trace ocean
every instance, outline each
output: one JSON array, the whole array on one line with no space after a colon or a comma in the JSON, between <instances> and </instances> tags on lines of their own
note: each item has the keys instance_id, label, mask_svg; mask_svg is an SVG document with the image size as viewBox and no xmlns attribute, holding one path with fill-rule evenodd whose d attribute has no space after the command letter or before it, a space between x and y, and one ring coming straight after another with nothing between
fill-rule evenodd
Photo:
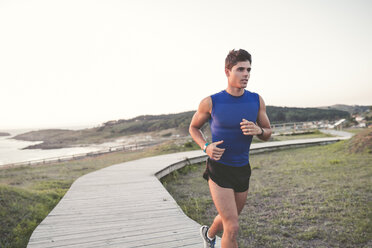
<instances>
[{"instance_id":1,"label":"ocean","mask_svg":"<svg viewBox=\"0 0 372 248\"><path fill-rule=\"evenodd\" d=\"M0 136L0 167L1 167L7 164L27 161L34 160L50 158L71 155L96 151L104 149L114 145L111 143L102 144L98 145L94 145L86 147L66 148L45 150L39 149L30 149L22 150L22 148L32 145L40 143L40 142L19 141L11 138L19 134L39 129L14 129L12 130L0 130L0 132L4 132L12 134L10 136ZM82 127L71 127L69 128L63 128L66 129L82 129Z\"/></svg>"}]
</instances>

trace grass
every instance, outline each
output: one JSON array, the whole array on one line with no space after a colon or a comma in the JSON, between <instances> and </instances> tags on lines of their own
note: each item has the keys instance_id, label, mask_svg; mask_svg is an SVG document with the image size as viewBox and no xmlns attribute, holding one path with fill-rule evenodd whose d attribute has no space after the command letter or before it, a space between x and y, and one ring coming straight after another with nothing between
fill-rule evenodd
<instances>
[{"instance_id":1,"label":"grass","mask_svg":"<svg viewBox=\"0 0 372 248\"><path fill-rule=\"evenodd\" d=\"M302 139L317 138L332 137L332 135L323 133L318 130L314 130L305 133L301 133L285 134L272 137L272 141L281 141L297 139Z\"/></svg>"},{"instance_id":2,"label":"grass","mask_svg":"<svg viewBox=\"0 0 372 248\"><path fill-rule=\"evenodd\" d=\"M239 247L371 247L372 243L372 154L367 151L359 153L350 153L349 141L343 141L331 145L292 149L251 155L252 174L250 191L245 208L241 214L240 222ZM217 212L210 198L207 183L201 176L206 164L197 164L177 172L176 176L170 174L162 180L167 189L185 212L193 219L202 224L211 224Z\"/></svg>"},{"instance_id":3,"label":"grass","mask_svg":"<svg viewBox=\"0 0 372 248\"><path fill-rule=\"evenodd\" d=\"M0 247L15 248L26 247L30 236L36 227L50 212L64 195L76 179L90 172L115 164L146 157L189 150L200 149L195 143L190 141L186 142L178 142L170 141L160 145L140 151L133 151L117 152L93 157L89 157L79 160L70 161L44 165L38 165L0 169ZM195 211L197 213L196 217L203 221L204 216L212 216L214 210L204 206L214 206L208 195L209 190L205 186L205 181L199 177L199 184L192 185L192 192L197 192L197 189L204 189L205 197L195 197L195 199L187 200L189 204L184 204L183 210L192 216ZM181 176L183 171L173 175L174 178ZM191 170L201 169L195 165L195 169L189 168L183 170ZM303 134L303 138L310 137ZM190 192L189 188L185 193Z\"/></svg>"},{"instance_id":4,"label":"grass","mask_svg":"<svg viewBox=\"0 0 372 248\"><path fill-rule=\"evenodd\" d=\"M1 238L0 247L25 247L29 237L32 232L42 220L43 220L59 201L67 191L70 185L68 183L59 181L48 181L39 184L35 184L33 189L25 189L8 186L0 185L0 215L1 223L0 228Z\"/></svg>"}]
</instances>

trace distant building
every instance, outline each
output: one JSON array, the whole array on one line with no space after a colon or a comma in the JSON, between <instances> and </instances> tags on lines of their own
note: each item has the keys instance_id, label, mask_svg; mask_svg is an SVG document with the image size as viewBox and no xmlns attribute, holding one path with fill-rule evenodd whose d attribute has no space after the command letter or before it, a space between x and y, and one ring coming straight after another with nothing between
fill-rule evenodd
<instances>
[{"instance_id":1,"label":"distant building","mask_svg":"<svg viewBox=\"0 0 372 248\"><path fill-rule=\"evenodd\" d=\"M362 128L368 127L367 126L365 122L358 122L360 123L356 126Z\"/></svg>"},{"instance_id":2,"label":"distant building","mask_svg":"<svg viewBox=\"0 0 372 248\"><path fill-rule=\"evenodd\" d=\"M360 122L364 120L365 118L361 116L356 116L355 119L357 122Z\"/></svg>"}]
</instances>

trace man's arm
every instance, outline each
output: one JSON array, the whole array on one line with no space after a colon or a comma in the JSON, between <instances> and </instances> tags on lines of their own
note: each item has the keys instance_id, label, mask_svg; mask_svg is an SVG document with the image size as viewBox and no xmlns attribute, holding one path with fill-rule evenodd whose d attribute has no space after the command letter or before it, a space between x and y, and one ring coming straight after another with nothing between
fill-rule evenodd
<instances>
[{"instance_id":1,"label":"man's arm","mask_svg":"<svg viewBox=\"0 0 372 248\"><path fill-rule=\"evenodd\" d=\"M269 119L266 112L266 106L261 96L259 96L260 107L258 111L257 122L258 125L252 122L243 119L241 123L241 128L243 132L244 135L257 135L258 138L265 141L269 140L271 136L272 132ZM263 129L263 133L262 135L262 131Z\"/></svg>"},{"instance_id":2,"label":"man's arm","mask_svg":"<svg viewBox=\"0 0 372 248\"><path fill-rule=\"evenodd\" d=\"M201 130L202 126L208 121L211 115L212 107L212 102L211 97L205 97L201 102L197 111L194 115L190 124L189 128L189 132L192 137L197 144L203 149L206 141ZM218 148L217 145L221 144L224 141L220 141L209 144L207 147L206 152L209 157L215 160L219 160L223 153L225 149Z\"/></svg>"},{"instance_id":3,"label":"man's arm","mask_svg":"<svg viewBox=\"0 0 372 248\"><path fill-rule=\"evenodd\" d=\"M263 135L258 135L257 137L262 140L266 141L270 139L272 132L272 131L269 119L266 112L266 106L264 101L261 96L259 96L260 104L259 112L258 113L257 122L258 126L262 128L264 132Z\"/></svg>"}]
</instances>

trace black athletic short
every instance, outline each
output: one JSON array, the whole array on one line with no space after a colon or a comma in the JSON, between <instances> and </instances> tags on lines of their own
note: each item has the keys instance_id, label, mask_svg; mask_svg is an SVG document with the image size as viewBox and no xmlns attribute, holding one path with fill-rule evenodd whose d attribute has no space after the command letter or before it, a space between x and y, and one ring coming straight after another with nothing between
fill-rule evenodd
<instances>
[{"instance_id":1,"label":"black athletic short","mask_svg":"<svg viewBox=\"0 0 372 248\"><path fill-rule=\"evenodd\" d=\"M207 180L210 178L214 182L221 187L226 188L230 188L237 192L243 192L248 190L251 173L251 168L249 162L247 165L240 167L228 166L218 162L209 158L208 157L206 164L206 169L202 177Z\"/></svg>"}]
</instances>

